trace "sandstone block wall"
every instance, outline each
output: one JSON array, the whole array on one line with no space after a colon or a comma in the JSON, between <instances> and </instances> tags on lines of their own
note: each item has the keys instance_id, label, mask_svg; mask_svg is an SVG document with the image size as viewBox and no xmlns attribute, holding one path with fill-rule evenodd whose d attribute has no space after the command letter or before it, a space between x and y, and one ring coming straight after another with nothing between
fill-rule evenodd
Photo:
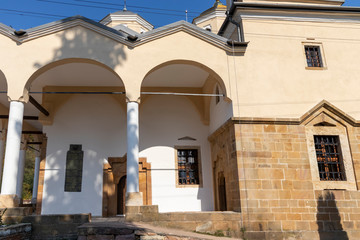
<instances>
[{"instance_id":1,"label":"sandstone block wall","mask_svg":"<svg viewBox=\"0 0 360 240\"><path fill-rule=\"evenodd\" d=\"M251 239L268 239L276 237L264 234L271 232L280 234L281 239L291 237L295 239L323 239L327 236L336 236L336 239L360 239L360 194L358 190L358 182L354 182L352 190L331 188L321 189L314 184L309 157L309 149L306 132L307 127L306 123L292 122L254 123L248 122L230 121L213 136L209 139L212 145L212 156L214 168L218 168L218 158L223 158L232 163L224 165L231 172L236 165L236 174L225 175L225 178L231 178L237 175L239 194L230 194L226 197L235 199L227 199L229 211L237 209L231 203L239 202L243 220L242 224L248 235L252 232ZM351 153L351 159L355 176L359 176L360 170L359 162L360 158L360 128L347 123L342 123L342 129L345 125ZM235 132L236 160L232 157L232 151L224 147L224 142L232 142L231 131ZM234 192L230 183L225 192ZM283 233L291 233L287 237Z\"/></svg>"}]
</instances>

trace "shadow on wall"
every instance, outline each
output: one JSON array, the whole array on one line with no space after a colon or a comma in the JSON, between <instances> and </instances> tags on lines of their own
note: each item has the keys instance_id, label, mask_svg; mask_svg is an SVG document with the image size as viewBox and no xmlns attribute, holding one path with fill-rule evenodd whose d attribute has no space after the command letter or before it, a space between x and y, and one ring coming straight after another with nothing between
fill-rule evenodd
<instances>
[{"instance_id":1,"label":"shadow on wall","mask_svg":"<svg viewBox=\"0 0 360 240\"><path fill-rule=\"evenodd\" d=\"M105 65L106 69L115 74L114 69L123 64L127 57L124 48L127 47L118 42L114 41L83 27L75 27L59 33L55 35L59 40L61 46L53 50L52 57L44 62L39 60L33 64L37 68L42 69L34 74L32 79L35 83L38 76L50 69L49 68L58 66L57 61L64 59L66 60L62 64L77 62L75 59L84 59L84 62L94 63L99 62ZM63 179L65 175L65 156L68 149L58 149L51 152L47 152L46 162L46 177L43 196L46 195L42 200L42 210L51 210L50 214L61 213L80 213L92 211L92 206L99 206L98 202L93 203L97 198L101 200L102 192L97 190L103 186L97 184L102 182L102 163L98 165L94 157L83 164L90 162L94 165L93 169L100 169L100 175L95 176L89 173L84 170L83 183L90 180L84 177L90 174L95 183L93 189L89 189L82 186L82 190L80 193L76 192L65 192ZM95 200L89 202L81 209L73 203L78 201L81 197L85 198L89 191L98 193ZM81 79L74 77L73 81L75 86L88 86L85 78ZM68 145L76 143L81 144L85 144L72 135L67 138ZM97 212L91 212L95 215L101 215L101 206L96 208ZM102 86L102 79L99 79L94 86ZM124 85L119 78L119 86ZM48 145L52 143L52 139L49 139ZM37 47L42 50L42 45ZM80 75L74 72L74 76ZM98 98L94 94L93 98ZM31 84L30 80L27 84ZM62 196L61 200L58 196ZM48 84L44 83L44 86Z\"/></svg>"},{"instance_id":2,"label":"shadow on wall","mask_svg":"<svg viewBox=\"0 0 360 240\"><path fill-rule=\"evenodd\" d=\"M317 222L320 240L349 240L347 233L343 229L341 222L341 218L336 204L335 197L333 193L329 191L325 191L324 194L318 197L317 210Z\"/></svg>"},{"instance_id":3,"label":"shadow on wall","mask_svg":"<svg viewBox=\"0 0 360 240\"><path fill-rule=\"evenodd\" d=\"M54 50L52 59L47 62L38 62L33 65L37 68L40 68L54 62L64 59L84 59L93 60L97 61L106 65L111 72L118 66L122 65L122 62L126 60L127 58L125 51L124 52L125 45L110 39L92 31L81 27L75 27L62 32L55 35L60 39L61 43L61 47ZM121 84L121 80L119 83Z\"/></svg>"}]
</instances>

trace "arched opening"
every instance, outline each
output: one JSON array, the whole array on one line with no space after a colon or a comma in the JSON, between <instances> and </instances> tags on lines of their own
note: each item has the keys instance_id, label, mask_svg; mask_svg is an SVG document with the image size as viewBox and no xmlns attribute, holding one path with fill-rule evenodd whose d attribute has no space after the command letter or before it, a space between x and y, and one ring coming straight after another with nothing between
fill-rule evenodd
<instances>
[{"instance_id":1,"label":"arched opening","mask_svg":"<svg viewBox=\"0 0 360 240\"><path fill-rule=\"evenodd\" d=\"M7 92L7 81L5 76L3 72L0 69L0 115L2 115L3 117L4 118L0 119L0 124L1 126L0 131L5 128L6 128L7 123L7 119L4 116L5 116L8 115L9 111L9 103L6 92Z\"/></svg>"},{"instance_id":2,"label":"arched opening","mask_svg":"<svg viewBox=\"0 0 360 240\"><path fill-rule=\"evenodd\" d=\"M45 174L41 176L45 179L41 201L41 214L59 214L89 212L96 216L102 216L102 178L103 166L109 156L122 156L126 154L126 111L125 88L121 79L113 70L101 63L90 59L66 59L47 64L31 76L26 85L31 97L50 113L48 117L28 102L25 107L25 114L38 116L40 120L35 122L43 133L47 135L46 162L43 170ZM81 146L83 153L83 167L79 173L83 180L80 188L77 192L65 191L64 183L70 176L63 174L67 167L65 160L69 151L69 147L74 144Z\"/></svg>"},{"instance_id":3,"label":"arched opening","mask_svg":"<svg viewBox=\"0 0 360 240\"><path fill-rule=\"evenodd\" d=\"M225 177L223 172L220 172L218 178L218 190L219 206L219 210L222 211L227 211L226 193L226 182Z\"/></svg>"},{"instance_id":4,"label":"arched opening","mask_svg":"<svg viewBox=\"0 0 360 240\"><path fill-rule=\"evenodd\" d=\"M211 154L210 145L207 139L212 131L211 105L217 98L229 105L229 113L222 115L223 118L232 114L231 105L225 98L227 92L223 80L215 72L204 65L193 61L178 60L161 64L150 71L143 80L141 88L140 123L140 156L147 158L152 165L152 188L153 204L158 205L160 212L195 211L215 211L213 191L213 172L211 166ZM216 95L216 85L220 91ZM228 119L219 119L224 122Z\"/></svg>"},{"instance_id":5,"label":"arched opening","mask_svg":"<svg viewBox=\"0 0 360 240\"><path fill-rule=\"evenodd\" d=\"M126 175L122 177L121 177L117 186L117 214L120 215L124 215L125 213L125 204L126 186Z\"/></svg>"}]
</instances>

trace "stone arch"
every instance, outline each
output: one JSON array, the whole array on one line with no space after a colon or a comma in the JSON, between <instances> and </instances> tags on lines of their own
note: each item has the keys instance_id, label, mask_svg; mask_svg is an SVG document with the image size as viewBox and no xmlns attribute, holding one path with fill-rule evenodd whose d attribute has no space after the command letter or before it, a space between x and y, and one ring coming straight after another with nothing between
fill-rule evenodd
<instances>
[{"instance_id":1,"label":"stone arch","mask_svg":"<svg viewBox=\"0 0 360 240\"><path fill-rule=\"evenodd\" d=\"M52 62L41 67L30 76L27 81L24 88L24 96L26 99L30 92L35 88L37 92L42 92L45 86L45 91L56 92L56 91L67 92L97 91L106 92L114 91L119 92L125 92L125 85L122 79L111 67L98 61L86 58L68 58ZM40 122L44 125L51 125L56 112L59 108L73 96L72 94L42 94L37 101L42 101L43 106L50 112L50 116L47 116L40 114L39 117ZM68 67L74 71L66 75L65 79L67 79L67 84L63 84L59 79L54 80L56 86L46 86L49 76L44 77L46 73L53 74L55 73L50 71L57 71L61 74L65 73L67 69L55 69L62 66ZM109 74L103 79L99 78L99 81L95 76L93 79L88 73L88 77L92 78L92 79L88 84L86 76L87 68L91 69L100 76L105 72ZM111 95L124 111L126 110L125 99L125 94L120 95ZM77 69L76 66L70 64L86 64L83 68ZM79 81L76 80L72 81L71 75L78 76ZM81 72L84 72L84 77L82 76ZM95 66L97 68L91 68Z\"/></svg>"},{"instance_id":2,"label":"stone arch","mask_svg":"<svg viewBox=\"0 0 360 240\"><path fill-rule=\"evenodd\" d=\"M172 60L165 62L153 67L144 77L141 83L142 87L145 80L150 74L163 67L175 64L182 64L195 66L200 68L209 73L209 76L213 78L216 81L211 84L213 86L217 83L218 83L226 98L228 98L228 92L229 92L223 80L218 73L217 73L209 67L202 63L195 61L191 60L180 59L176 60ZM210 90L214 87L209 87Z\"/></svg>"},{"instance_id":3,"label":"stone arch","mask_svg":"<svg viewBox=\"0 0 360 240\"><path fill-rule=\"evenodd\" d=\"M49 63L45 65L40 68L30 76L25 85L25 87L24 91L28 90L27 91L31 88L31 84L42 74L49 70L58 66L59 66L72 63L84 63L93 64L101 67L109 71L115 75L120 81L121 83L124 87L125 89L125 85L123 81L119 75L110 67L105 64L98 61L92 59L82 58L66 58L60 60Z\"/></svg>"},{"instance_id":4,"label":"stone arch","mask_svg":"<svg viewBox=\"0 0 360 240\"><path fill-rule=\"evenodd\" d=\"M177 89L180 92L193 93L197 93L214 94L215 86L219 86L221 94L224 94L224 99L228 101L232 101L227 97L227 92L226 86L222 78L213 70L207 66L197 61L189 60L177 59L179 60L171 60L160 64L154 67L146 74L141 83L141 92L144 88L144 84L148 79L151 74L163 68L173 65L182 65L191 66L199 69L203 72L208 74L208 75L201 87L182 86L183 85ZM201 117L202 122L206 125L209 125L210 119L210 97L200 98L197 96L186 96L194 106ZM166 88L168 87L157 86L155 87L146 87L149 91L154 92L160 92L167 91ZM141 95L141 101L143 102L147 100L148 96L146 95ZM164 86L165 85L170 82L163 82ZM176 91L170 90L171 93Z\"/></svg>"},{"instance_id":5,"label":"stone arch","mask_svg":"<svg viewBox=\"0 0 360 240\"><path fill-rule=\"evenodd\" d=\"M0 109L0 113L1 113L5 110L5 106L8 101L7 95L6 93L8 89L8 86L7 79L3 71L1 69L0 71ZM7 119L0 119L0 131L5 128L7 127ZM8 111L7 109L6 111Z\"/></svg>"},{"instance_id":6,"label":"stone arch","mask_svg":"<svg viewBox=\"0 0 360 240\"><path fill-rule=\"evenodd\" d=\"M8 86L6 77L2 70L0 70L0 87L1 85L0 91L7 91L7 88ZM4 86L3 84L4 82Z\"/></svg>"}]
</instances>

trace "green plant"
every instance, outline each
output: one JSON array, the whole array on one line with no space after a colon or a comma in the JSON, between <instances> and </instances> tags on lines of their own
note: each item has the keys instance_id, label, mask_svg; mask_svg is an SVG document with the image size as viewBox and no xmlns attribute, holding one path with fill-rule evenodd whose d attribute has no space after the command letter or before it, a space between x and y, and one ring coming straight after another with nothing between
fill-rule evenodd
<instances>
[{"instance_id":1,"label":"green plant","mask_svg":"<svg viewBox=\"0 0 360 240\"><path fill-rule=\"evenodd\" d=\"M218 237L221 237L225 236L222 230L215 230L217 231L213 234Z\"/></svg>"},{"instance_id":2,"label":"green plant","mask_svg":"<svg viewBox=\"0 0 360 240\"><path fill-rule=\"evenodd\" d=\"M247 240L245 237L246 229L247 228L243 227L240 229L242 234L242 238L243 240Z\"/></svg>"},{"instance_id":3,"label":"green plant","mask_svg":"<svg viewBox=\"0 0 360 240\"><path fill-rule=\"evenodd\" d=\"M5 208L5 209L1 211L0 209L0 226L4 225L3 221L3 217L5 213L7 210L7 208Z\"/></svg>"}]
</instances>

